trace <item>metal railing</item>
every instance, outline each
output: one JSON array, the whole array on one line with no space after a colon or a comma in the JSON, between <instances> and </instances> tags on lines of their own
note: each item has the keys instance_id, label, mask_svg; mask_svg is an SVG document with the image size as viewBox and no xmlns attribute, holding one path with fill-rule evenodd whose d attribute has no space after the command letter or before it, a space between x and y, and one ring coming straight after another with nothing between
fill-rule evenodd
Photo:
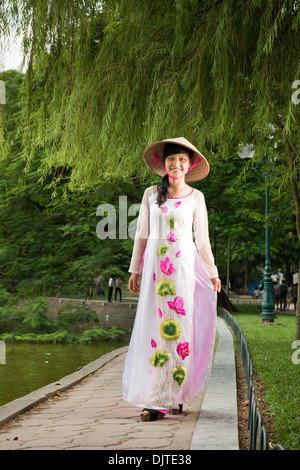
<instances>
[{"instance_id":1,"label":"metal railing","mask_svg":"<svg viewBox=\"0 0 300 470\"><path fill-rule=\"evenodd\" d=\"M248 413L249 446L249 450L269 450L268 441L268 432L263 422L261 413L257 408L257 403L256 399L255 386L253 378L253 369L251 356L248 344L243 334L241 326L227 310L221 307L218 307L218 315L226 321L234 333L238 341L247 384L247 396L249 404ZM272 447L273 450L285 450L281 444L277 444Z\"/></svg>"}]
</instances>

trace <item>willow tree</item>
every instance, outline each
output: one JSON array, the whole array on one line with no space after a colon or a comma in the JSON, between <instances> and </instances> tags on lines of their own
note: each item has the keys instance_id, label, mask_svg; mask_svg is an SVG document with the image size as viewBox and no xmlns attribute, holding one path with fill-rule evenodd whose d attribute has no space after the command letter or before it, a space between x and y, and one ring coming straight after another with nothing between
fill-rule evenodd
<instances>
[{"instance_id":1,"label":"willow tree","mask_svg":"<svg viewBox=\"0 0 300 470\"><path fill-rule=\"evenodd\" d=\"M50 168L57 167L56 178L62 177L66 168L71 169L70 185L84 188L96 185L100 180L120 177L145 179L150 175L141 161L141 151L149 142L169 136L183 135L194 143L210 158L225 159L241 146L251 144L255 150L254 160L260 160L266 152L269 156L268 169L272 170L271 182L278 193L290 186L295 204L297 232L300 240L300 199L296 173L299 166L299 118L300 82L299 42L300 0L202 0L164 0L90 0L12 0L1 3L2 35L7 34L14 23L24 35L24 54L28 62L24 99L23 118L26 125L23 142L28 166L40 147L47 149L42 166L45 175ZM296 336L300 339L300 307L298 302Z\"/></svg>"}]
</instances>

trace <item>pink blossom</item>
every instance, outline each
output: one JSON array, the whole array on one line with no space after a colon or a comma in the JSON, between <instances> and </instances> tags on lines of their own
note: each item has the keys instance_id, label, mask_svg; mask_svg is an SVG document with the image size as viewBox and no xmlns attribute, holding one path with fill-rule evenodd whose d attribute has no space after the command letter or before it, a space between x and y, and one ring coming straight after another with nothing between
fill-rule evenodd
<instances>
[{"instance_id":1,"label":"pink blossom","mask_svg":"<svg viewBox=\"0 0 300 470\"><path fill-rule=\"evenodd\" d=\"M156 273L153 273L153 280L156 281Z\"/></svg>"},{"instance_id":2,"label":"pink blossom","mask_svg":"<svg viewBox=\"0 0 300 470\"><path fill-rule=\"evenodd\" d=\"M176 313L183 315L185 315L185 310L183 307L183 300L181 297L177 296L176 298L175 296L174 302L170 301L167 302L168 305L171 309L176 311Z\"/></svg>"},{"instance_id":3,"label":"pink blossom","mask_svg":"<svg viewBox=\"0 0 300 470\"><path fill-rule=\"evenodd\" d=\"M151 346L154 348L158 347L157 346L156 342L152 339L151 340Z\"/></svg>"},{"instance_id":4,"label":"pink blossom","mask_svg":"<svg viewBox=\"0 0 300 470\"><path fill-rule=\"evenodd\" d=\"M181 201L179 201L175 203L174 208L174 209L177 208L181 205Z\"/></svg>"},{"instance_id":5,"label":"pink blossom","mask_svg":"<svg viewBox=\"0 0 300 470\"><path fill-rule=\"evenodd\" d=\"M168 257L165 257L167 258L163 261L160 261L160 268L163 273L167 275L169 275L176 271L176 270Z\"/></svg>"},{"instance_id":6,"label":"pink blossom","mask_svg":"<svg viewBox=\"0 0 300 470\"><path fill-rule=\"evenodd\" d=\"M158 308L158 315L161 319L162 316L162 313L160 308Z\"/></svg>"},{"instance_id":7,"label":"pink blossom","mask_svg":"<svg viewBox=\"0 0 300 470\"><path fill-rule=\"evenodd\" d=\"M177 347L177 353L181 356L183 360L188 356L190 352L189 347L189 343L187 342L183 342L185 343L179 343Z\"/></svg>"},{"instance_id":8,"label":"pink blossom","mask_svg":"<svg viewBox=\"0 0 300 470\"><path fill-rule=\"evenodd\" d=\"M180 249L176 254L176 257L180 257L182 253Z\"/></svg>"},{"instance_id":9,"label":"pink blossom","mask_svg":"<svg viewBox=\"0 0 300 470\"><path fill-rule=\"evenodd\" d=\"M162 213L167 213L168 211L168 207L166 206L162 206L161 209Z\"/></svg>"},{"instance_id":10,"label":"pink blossom","mask_svg":"<svg viewBox=\"0 0 300 470\"><path fill-rule=\"evenodd\" d=\"M167 237L168 240L172 242L176 242L178 238L178 236L174 233L170 232Z\"/></svg>"}]
</instances>

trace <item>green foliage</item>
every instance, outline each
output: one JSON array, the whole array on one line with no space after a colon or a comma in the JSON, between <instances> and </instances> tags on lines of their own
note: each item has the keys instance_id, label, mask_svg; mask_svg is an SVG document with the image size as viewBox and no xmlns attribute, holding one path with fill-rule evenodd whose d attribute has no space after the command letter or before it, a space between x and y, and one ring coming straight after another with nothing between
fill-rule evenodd
<instances>
[{"instance_id":1,"label":"green foliage","mask_svg":"<svg viewBox=\"0 0 300 470\"><path fill-rule=\"evenodd\" d=\"M118 235L119 195L125 195L132 200L139 192L133 181L120 182L116 187L113 183L102 183L90 190L83 192L70 190L68 186L69 169L64 171L64 178L56 179L57 169L45 176L39 167L43 156L42 151L28 168L24 159L18 126L22 111L22 99L20 93L23 76L17 72L11 71L5 74L7 88L6 92L7 100L4 110L9 127L8 131L11 144L10 154L2 155L0 162L0 251L1 277L3 281L7 280L7 287L11 281L18 286L18 292L25 296L60 295L86 297L90 287L96 283L95 279L101 277L103 269L118 266L118 274L127 273L132 247L132 239L119 240L116 244L110 239L98 239L96 232L97 223L102 219L97 214L97 206L108 201L116 209L116 236Z\"/></svg>"},{"instance_id":2,"label":"green foliage","mask_svg":"<svg viewBox=\"0 0 300 470\"><path fill-rule=\"evenodd\" d=\"M102 328L94 328L89 330L85 330L82 334L79 340L81 342L86 342L106 340L118 340L124 335L124 331L120 328L116 327L112 327L112 328L106 330Z\"/></svg>"},{"instance_id":3,"label":"green foliage","mask_svg":"<svg viewBox=\"0 0 300 470\"><path fill-rule=\"evenodd\" d=\"M117 207L119 194L127 194L130 201L140 202L144 183L148 185L159 181L142 162L141 153L147 143L169 136L183 135L196 144L211 162L211 175L197 186L204 191L210 211L211 240L217 230L217 262L224 276L226 267L226 238L231 235L232 268L238 272L264 265L264 184L262 175L250 171L268 151L272 204L270 221L271 231L272 268L295 265L300 233L299 183L295 180L299 161L299 107L293 100L293 82L299 78L299 45L296 39L299 29L300 10L297 2L227 0L219 2L178 1L174 2L136 1L133 9L127 0L98 2L94 0L89 2L13 0L4 8L0 4L1 32L8 35L14 23L24 34L24 53L30 61L25 76L13 71L4 72L8 103L3 107L1 119L0 208L0 263L4 280L22 280L23 295L62 295L85 296L96 278L102 275L104 283L109 272L127 273L132 247L132 240L100 240L95 236L97 223L96 209L101 202L108 202ZM250 143L255 147L254 159L238 171L237 152L240 146ZM292 206L292 196L288 187L294 182L293 196L297 211ZM248 180L242 184L240 177L242 173Z\"/></svg>"},{"instance_id":4,"label":"green foliage","mask_svg":"<svg viewBox=\"0 0 300 470\"><path fill-rule=\"evenodd\" d=\"M9 301L11 297L9 293L6 289L5 289L0 286L0 308L7 304Z\"/></svg>"},{"instance_id":5,"label":"green foliage","mask_svg":"<svg viewBox=\"0 0 300 470\"><path fill-rule=\"evenodd\" d=\"M24 317L22 323L24 330L26 331L39 333L40 332L48 333L53 331L54 327L54 321L46 316L45 314L47 310L47 303L46 299L42 298L35 298L27 301L25 305L22 310Z\"/></svg>"},{"instance_id":6,"label":"green foliage","mask_svg":"<svg viewBox=\"0 0 300 470\"><path fill-rule=\"evenodd\" d=\"M258 373L259 381L264 384L264 395L263 399L267 405L274 433L272 442L281 444L288 450L298 450L300 446L299 434L300 418L299 412L300 406L299 396L300 374L299 364L292 363L292 355L294 351L292 347L295 337L295 318L291 315L285 315L276 313L278 325L261 325L259 317L260 312L257 306L243 305L236 305L238 312L234 314L235 319L241 326L245 337L248 342L254 366L254 370Z\"/></svg>"},{"instance_id":7,"label":"green foliage","mask_svg":"<svg viewBox=\"0 0 300 470\"><path fill-rule=\"evenodd\" d=\"M10 299L7 301L5 306L0 306L0 339L7 341L25 342L48 343L63 343L101 341L114 341L119 339L125 334L123 329L115 327L104 329L98 327L99 322L97 314L84 305L76 307L67 305L59 310L59 314L57 319L47 317L48 307L46 299L39 297L34 298L14 304L11 300L11 296L8 294Z\"/></svg>"},{"instance_id":8,"label":"green foliage","mask_svg":"<svg viewBox=\"0 0 300 470\"><path fill-rule=\"evenodd\" d=\"M293 82L299 78L299 47L298 40L300 11L298 2L226 0L221 2L193 1L160 2L156 0L134 1L134 7L126 0L116 0L81 2L53 0L49 3L12 0L6 9L0 10L3 18L3 35L8 34L11 24L17 24L24 35L24 53L30 61L24 82L22 124L21 132L28 167L39 154L42 178L55 167L54 181L58 182L67 178L74 187L89 188L100 182L138 176L142 180L149 178L149 172L141 160L141 152L147 143L169 136L183 135L200 147L210 160L223 159L237 150L239 144L253 143L256 149L255 159L260 160L267 149L280 169L276 175L276 184L287 184L299 161L299 151L294 152L295 163L289 165L285 144L299 149L299 107L293 100Z\"/></svg>"},{"instance_id":9,"label":"green foliage","mask_svg":"<svg viewBox=\"0 0 300 470\"><path fill-rule=\"evenodd\" d=\"M0 249L1 277L8 284L17 279L17 292L24 297L58 295L69 297L86 298L91 286L96 287L98 278L105 289L110 275L121 276L126 285L133 243L133 239L119 239L119 195L127 195L127 211L132 203L140 203L145 186L158 183L160 179L153 174L145 184L137 184L137 180L126 180L113 178L110 182L104 181L86 191L71 190L69 184L70 169L58 167L55 171L47 175L42 172L39 165L43 159L42 152L27 169L17 128L20 117L22 101L19 92L24 79L21 74L11 71L6 74L7 92L8 101L5 110L9 119L9 133L13 144L12 153L0 161ZM231 236L231 271L243 274L246 262L249 273L264 263L264 170L251 171L248 164L246 172L244 162L235 154L230 154L226 161L217 158L212 162L210 175L204 180L192 185L204 192L209 212L211 241L213 245L215 230L217 238L217 263L222 276L226 276L227 254L227 236ZM291 205L291 196L289 191L271 204L271 244L273 269L294 263L294 253L297 248L297 237L295 229L295 212ZM116 211L116 239L99 239L96 234L97 223L102 220L97 214L97 207L103 203L110 203ZM63 171L63 178L55 178L58 171ZM128 216L128 223L132 221L134 216ZM271 189L271 198L277 194Z\"/></svg>"},{"instance_id":10,"label":"green foliage","mask_svg":"<svg viewBox=\"0 0 300 470\"><path fill-rule=\"evenodd\" d=\"M98 324L99 322L96 312L92 311L85 305L74 307L70 305L66 305L58 310L58 323L59 327L63 328L72 329L72 331L79 331L82 329L82 325L87 324Z\"/></svg>"}]
</instances>

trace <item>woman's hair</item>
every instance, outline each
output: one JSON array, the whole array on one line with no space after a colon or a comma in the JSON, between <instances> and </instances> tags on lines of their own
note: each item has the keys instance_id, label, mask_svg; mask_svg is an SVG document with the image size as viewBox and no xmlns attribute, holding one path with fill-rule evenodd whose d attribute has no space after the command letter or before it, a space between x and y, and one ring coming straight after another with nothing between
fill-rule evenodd
<instances>
[{"instance_id":1,"label":"woman's hair","mask_svg":"<svg viewBox=\"0 0 300 470\"><path fill-rule=\"evenodd\" d=\"M177 144L170 143L166 143L163 152L163 157L164 163L166 158L170 155L174 155L184 153L188 153L190 160L192 160L194 154L193 150L181 145ZM160 207L166 200L168 196L169 180L168 173L162 179L161 183L158 188L157 202Z\"/></svg>"}]
</instances>

